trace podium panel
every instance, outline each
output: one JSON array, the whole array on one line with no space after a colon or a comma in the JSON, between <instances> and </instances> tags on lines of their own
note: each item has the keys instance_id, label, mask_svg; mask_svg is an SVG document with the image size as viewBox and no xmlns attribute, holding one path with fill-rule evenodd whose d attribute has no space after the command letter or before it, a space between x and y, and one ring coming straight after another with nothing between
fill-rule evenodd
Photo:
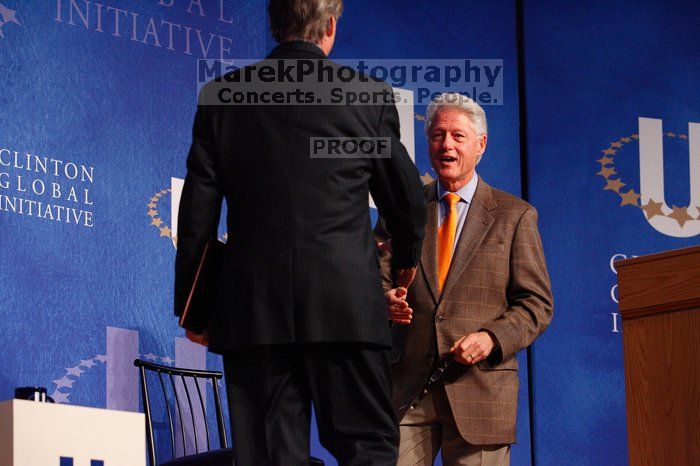
<instances>
[{"instance_id":1,"label":"podium panel","mask_svg":"<svg viewBox=\"0 0 700 466\"><path fill-rule=\"evenodd\" d=\"M146 466L145 437L145 421L143 413L138 413L20 400L12 400L0 403L0 466Z\"/></svg>"},{"instance_id":2,"label":"podium panel","mask_svg":"<svg viewBox=\"0 0 700 466\"><path fill-rule=\"evenodd\" d=\"M700 286L700 246L616 262L620 297L619 305L622 316L630 464L636 466L672 466L700 464L700 373Z\"/></svg>"}]
</instances>

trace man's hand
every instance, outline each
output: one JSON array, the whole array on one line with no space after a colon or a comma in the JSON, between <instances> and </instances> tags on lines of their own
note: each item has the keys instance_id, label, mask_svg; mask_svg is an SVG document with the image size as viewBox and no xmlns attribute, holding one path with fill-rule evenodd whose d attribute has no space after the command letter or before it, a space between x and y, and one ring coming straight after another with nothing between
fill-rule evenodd
<instances>
[{"instance_id":1,"label":"man's hand","mask_svg":"<svg viewBox=\"0 0 700 466\"><path fill-rule=\"evenodd\" d=\"M477 363L487 358L496 344L488 332L476 332L462 337L455 342L450 351L455 357L456 361L463 364L472 365Z\"/></svg>"},{"instance_id":2,"label":"man's hand","mask_svg":"<svg viewBox=\"0 0 700 466\"><path fill-rule=\"evenodd\" d=\"M200 344L204 346L208 346L209 342L209 338L208 334L206 330L201 333L195 333L189 330L186 330L186 337L192 342Z\"/></svg>"},{"instance_id":3,"label":"man's hand","mask_svg":"<svg viewBox=\"0 0 700 466\"><path fill-rule=\"evenodd\" d=\"M387 314L389 319L395 323L404 325L412 323L412 310L406 301L407 289L402 287L397 287L385 293Z\"/></svg>"}]
</instances>

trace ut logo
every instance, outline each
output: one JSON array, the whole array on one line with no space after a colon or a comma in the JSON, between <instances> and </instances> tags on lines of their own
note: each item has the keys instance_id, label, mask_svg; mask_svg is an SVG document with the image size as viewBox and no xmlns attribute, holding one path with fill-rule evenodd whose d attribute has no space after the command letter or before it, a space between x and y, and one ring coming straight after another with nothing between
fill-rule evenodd
<instances>
[{"instance_id":1,"label":"ut logo","mask_svg":"<svg viewBox=\"0 0 700 466\"><path fill-rule=\"evenodd\" d=\"M179 367L206 370L206 348L179 337L175 339L175 360L159 357L151 353L141 355L139 350L140 344L139 331L107 326L106 343L106 407L109 409L138 412L140 404L139 374L138 369L134 366L133 361L141 357L152 362L169 364L173 363Z\"/></svg>"},{"instance_id":2,"label":"ut logo","mask_svg":"<svg viewBox=\"0 0 700 466\"><path fill-rule=\"evenodd\" d=\"M174 360L169 357L163 358L151 353L140 355L140 335L138 331L114 327L107 327L106 356L106 408L116 410L139 412L140 396L140 389L139 372L132 362L139 357L157 363L169 365L173 363L178 367L206 370L207 351L205 347L191 342L185 338L175 338L175 356ZM197 417L194 421L187 411L182 413L182 422L179 411L175 415L175 451L195 451L195 445L204 446L205 439L194 437L193 430L186 428L181 432L181 427L196 424L199 431L204 431L203 418ZM180 384L176 384L178 392L184 397L183 389ZM206 407L207 394L205 390L202 394L203 403ZM89 466L105 466L100 462Z\"/></svg>"},{"instance_id":3,"label":"ut logo","mask_svg":"<svg viewBox=\"0 0 700 466\"><path fill-rule=\"evenodd\" d=\"M650 202L659 206L663 215L644 216L652 227L665 235L682 238L692 237L700 234L700 222L698 218L700 206L700 123L689 122L688 127L690 200L688 206L676 206L670 207L666 204L664 189L664 165L662 120L651 118L639 118L640 189L641 203L648 206Z\"/></svg>"},{"instance_id":4,"label":"ut logo","mask_svg":"<svg viewBox=\"0 0 700 466\"><path fill-rule=\"evenodd\" d=\"M60 461L59 466L74 466L74 458L70 457L60 457ZM105 464L103 460L99 460L91 459L90 462L90 466L105 466Z\"/></svg>"}]
</instances>

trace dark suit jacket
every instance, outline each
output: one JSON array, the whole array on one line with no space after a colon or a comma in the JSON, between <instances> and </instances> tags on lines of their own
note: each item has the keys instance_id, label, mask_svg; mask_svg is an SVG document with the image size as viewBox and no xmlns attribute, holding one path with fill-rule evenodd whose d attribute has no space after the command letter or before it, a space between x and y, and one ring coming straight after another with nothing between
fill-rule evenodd
<instances>
[{"instance_id":1,"label":"dark suit jacket","mask_svg":"<svg viewBox=\"0 0 700 466\"><path fill-rule=\"evenodd\" d=\"M436 358L446 356L456 340L469 333L486 330L497 338L499 349L492 352L488 359L474 366L455 364L445 374L445 388L458 428L464 439L471 444L503 444L515 442L518 386L518 368L515 353L531 344L548 325L552 317L553 301L540 238L538 231L536 210L526 202L502 191L492 188L481 177L455 250L443 291L438 294L437 271L437 231L438 205L436 181L425 186L428 209L425 241L418 273L408 292L407 300L413 310L413 322L408 325L394 325L392 331L392 361L395 409L400 420L408 406L417 396L431 370ZM390 252L382 252L385 288L390 287ZM380 224L376 230L377 241L386 241L389 235Z\"/></svg>"},{"instance_id":2,"label":"dark suit jacket","mask_svg":"<svg viewBox=\"0 0 700 466\"><path fill-rule=\"evenodd\" d=\"M175 289L175 312L181 313L204 242L216 234L222 196L226 199L228 239L219 281L219 303L210 326L210 350L219 352L248 345L323 342L363 342L390 346L377 254L370 224L368 197L370 192L394 235L397 251L395 266L406 267L416 265L420 257L426 211L418 172L399 140L399 119L394 103L375 105L200 105L196 115L179 213ZM310 137L390 137L391 158L318 159L310 156ZM315 45L299 41L279 45L268 58L321 60L338 69ZM372 81L360 87L377 91L389 89L387 85ZM353 81L336 83L342 90L352 90L359 77L355 75ZM304 87L314 83L305 78Z\"/></svg>"}]
</instances>

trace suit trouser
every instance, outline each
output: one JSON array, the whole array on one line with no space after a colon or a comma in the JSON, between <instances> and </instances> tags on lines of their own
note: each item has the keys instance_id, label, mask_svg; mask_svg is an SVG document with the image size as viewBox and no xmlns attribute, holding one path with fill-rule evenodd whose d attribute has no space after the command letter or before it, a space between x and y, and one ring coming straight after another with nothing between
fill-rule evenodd
<instances>
[{"instance_id":1,"label":"suit trouser","mask_svg":"<svg viewBox=\"0 0 700 466\"><path fill-rule=\"evenodd\" d=\"M422 400L414 410L408 410L400 423L400 444L398 466L432 466L440 448L443 465L448 466L458 465L463 466L508 466L510 462L510 445L472 445L465 441L459 432L443 385L439 384L432 392Z\"/></svg>"},{"instance_id":2,"label":"suit trouser","mask_svg":"<svg viewBox=\"0 0 700 466\"><path fill-rule=\"evenodd\" d=\"M233 351L224 355L224 361L235 462L243 466L264 465L306 465L309 460L310 412L312 402L316 414L321 444L337 459L340 465L395 465L397 457L398 431L391 400L391 382L388 350L374 345L354 343L320 343L305 345L275 345L251 347Z\"/></svg>"}]
</instances>

